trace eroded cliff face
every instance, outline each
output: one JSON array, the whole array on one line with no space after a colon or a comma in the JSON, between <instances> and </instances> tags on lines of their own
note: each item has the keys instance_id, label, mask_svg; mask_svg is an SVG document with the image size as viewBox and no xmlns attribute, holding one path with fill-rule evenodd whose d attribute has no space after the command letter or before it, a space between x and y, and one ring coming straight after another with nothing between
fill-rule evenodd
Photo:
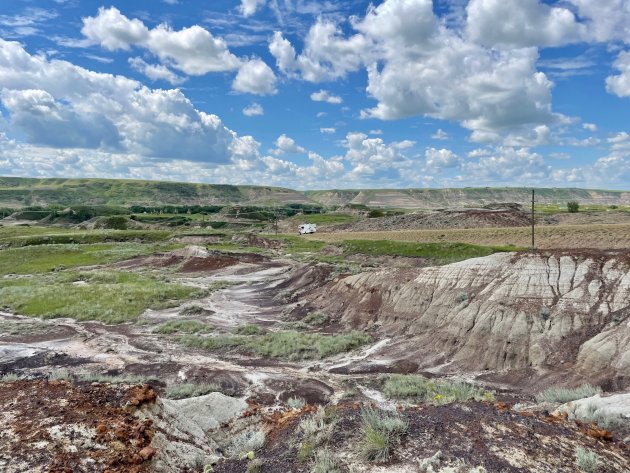
<instances>
[{"instance_id":1,"label":"eroded cliff face","mask_svg":"<svg viewBox=\"0 0 630 473\"><path fill-rule=\"evenodd\" d=\"M422 369L448 363L449 369L484 370L571 368L583 376L591 376L623 386L630 385L630 252L569 252L547 253L504 253L439 267L406 270L386 269L340 279L320 291L311 301L313 307L339 317L341 322L348 327L372 330L387 336L409 336L414 340L409 353Z\"/></svg>"}]
</instances>

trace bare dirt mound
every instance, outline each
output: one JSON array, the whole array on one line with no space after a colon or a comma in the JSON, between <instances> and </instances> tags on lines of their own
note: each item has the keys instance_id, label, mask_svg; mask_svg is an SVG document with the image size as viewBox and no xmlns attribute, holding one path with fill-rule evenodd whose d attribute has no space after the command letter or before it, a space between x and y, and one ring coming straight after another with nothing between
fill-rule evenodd
<instances>
[{"instance_id":1,"label":"bare dirt mound","mask_svg":"<svg viewBox=\"0 0 630 473\"><path fill-rule=\"evenodd\" d=\"M441 371L529 370L529 378L540 378L543 373L551 371L570 373L573 381L582 380L604 384L610 389L623 389L630 385L630 251L522 253L506 253L473 259L445 266L402 271L390 269L350 276L332 283L310 297L312 309L326 312L348 327L374 331L389 336L406 336L408 341L384 356L412 359L423 369L441 367Z\"/></svg>"},{"instance_id":2,"label":"bare dirt mound","mask_svg":"<svg viewBox=\"0 0 630 473\"><path fill-rule=\"evenodd\" d=\"M418 212L404 215L368 219L352 224L337 225L323 230L324 231L379 231L413 229L482 228L507 227L524 227L531 224L530 217L527 212L512 208L506 209L475 209L445 210Z\"/></svg>"},{"instance_id":3,"label":"bare dirt mound","mask_svg":"<svg viewBox=\"0 0 630 473\"><path fill-rule=\"evenodd\" d=\"M148 463L156 453L150 445L153 435L150 421L142 421L130 414L138 405L155 401L155 392L147 386L127 387L96 384L74 385L65 381L19 381L10 383L0 383L0 414L2 429L0 437L0 469L4 472L42 472L69 473L107 471L113 473L137 473L149 471Z\"/></svg>"},{"instance_id":4,"label":"bare dirt mound","mask_svg":"<svg viewBox=\"0 0 630 473\"><path fill-rule=\"evenodd\" d=\"M181 249L169 252L134 258L113 264L112 267L120 269L159 268L164 268L169 267L177 269L183 272L196 272L211 271L221 269L241 263L261 263L267 259L260 255L252 253L230 254L209 251L201 246L192 245Z\"/></svg>"}]
</instances>

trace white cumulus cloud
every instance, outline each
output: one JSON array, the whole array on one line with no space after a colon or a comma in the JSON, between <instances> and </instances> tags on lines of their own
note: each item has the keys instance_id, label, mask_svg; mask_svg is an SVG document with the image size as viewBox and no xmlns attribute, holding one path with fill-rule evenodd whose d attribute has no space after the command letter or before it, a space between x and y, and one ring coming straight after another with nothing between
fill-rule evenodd
<instances>
[{"instance_id":1,"label":"white cumulus cloud","mask_svg":"<svg viewBox=\"0 0 630 473\"><path fill-rule=\"evenodd\" d=\"M254 15L259 8L263 6L266 2L266 0L241 0L241 3L239 7L239 10L243 16L248 17Z\"/></svg>"},{"instance_id":2,"label":"white cumulus cloud","mask_svg":"<svg viewBox=\"0 0 630 473\"><path fill-rule=\"evenodd\" d=\"M251 117L256 116L260 116L264 115L264 110L262 106L260 104L256 103L252 103L252 104L248 106L243 109L243 115Z\"/></svg>"},{"instance_id":3,"label":"white cumulus cloud","mask_svg":"<svg viewBox=\"0 0 630 473\"><path fill-rule=\"evenodd\" d=\"M322 89L317 92L312 93L310 96L311 100L319 102L326 102L332 104L340 104L344 101L342 98Z\"/></svg>"},{"instance_id":4,"label":"white cumulus cloud","mask_svg":"<svg viewBox=\"0 0 630 473\"><path fill-rule=\"evenodd\" d=\"M234 70L239 67L239 59L229 51L225 42L220 38L216 38L208 31L197 25L175 31L165 24L161 24L150 30L140 19L129 19L114 7L106 8L100 6L97 16L83 18L82 34L94 44L98 44L111 51L120 50L129 50L133 46L145 48L173 67L189 75L201 75L211 72L218 72Z\"/></svg>"},{"instance_id":5,"label":"white cumulus cloud","mask_svg":"<svg viewBox=\"0 0 630 473\"><path fill-rule=\"evenodd\" d=\"M586 27L578 22L574 14L569 8L550 6L537 0L520 0L512 2L507 2L503 0L471 0L467 7L467 30L472 40L484 45L514 48L538 46L557 46L577 41L585 35Z\"/></svg>"},{"instance_id":6,"label":"white cumulus cloud","mask_svg":"<svg viewBox=\"0 0 630 473\"><path fill-rule=\"evenodd\" d=\"M598 128L596 124L584 122L582 126L585 129L592 132L597 132L598 130Z\"/></svg>"},{"instance_id":7,"label":"white cumulus cloud","mask_svg":"<svg viewBox=\"0 0 630 473\"><path fill-rule=\"evenodd\" d=\"M128 62L133 69L146 76L153 81L163 80L173 85L177 85L185 82L185 78L179 76L165 66L160 64L149 64L139 57L132 58L129 58Z\"/></svg>"},{"instance_id":8,"label":"white cumulus cloud","mask_svg":"<svg viewBox=\"0 0 630 473\"><path fill-rule=\"evenodd\" d=\"M431 135L432 140L433 139L440 140L445 140L449 139L449 137L448 133L441 129L438 129L436 132Z\"/></svg>"},{"instance_id":9,"label":"white cumulus cloud","mask_svg":"<svg viewBox=\"0 0 630 473\"><path fill-rule=\"evenodd\" d=\"M552 82L541 72L537 70L538 52L536 48L524 48L497 50L471 41L459 31L444 24L435 14L432 0L385 0L376 7L371 6L363 18L353 17L350 23L356 34L344 34L340 27L331 21L319 18L309 30L300 53L279 31L274 34L269 46L280 70L288 76L314 82L338 79L363 68L368 72L367 94L377 101L375 106L362 111L361 117L393 120L420 115L457 122L471 131L471 138L476 141L499 141L504 131L549 124L556 118L551 109Z\"/></svg>"},{"instance_id":10,"label":"white cumulus cloud","mask_svg":"<svg viewBox=\"0 0 630 473\"><path fill-rule=\"evenodd\" d=\"M231 161L234 150L245 138L228 129L217 116L196 110L188 98L179 90L151 90L140 83L120 76L93 72L67 62L29 54L19 43L0 40L0 85L2 104L8 112L8 118L13 128L23 131L30 143L59 148L72 147L119 151L150 157L168 159L184 159L218 163Z\"/></svg>"},{"instance_id":11,"label":"white cumulus cloud","mask_svg":"<svg viewBox=\"0 0 630 473\"><path fill-rule=\"evenodd\" d=\"M273 154L294 153L302 153L306 152L305 148L298 146L294 139L290 138L286 134L282 134L276 139L275 143L276 149Z\"/></svg>"},{"instance_id":12,"label":"white cumulus cloud","mask_svg":"<svg viewBox=\"0 0 630 473\"><path fill-rule=\"evenodd\" d=\"M292 77L300 77L311 82L318 82L337 79L343 77L349 72L357 70L363 61L363 55L370 49L370 42L364 35L358 34L344 39L341 29L333 23L320 18L310 29L305 40L303 52L298 55L289 41L279 31L275 32L269 45L270 52L276 59L277 67L286 74Z\"/></svg>"},{"instance_id":13,"label":"white cumulus cloud","mask_svg":"<svg viewBox=\"0 0 630 473\"><path fill-rule=\"evenodd\" d=\"M232 88L236 91L258 95L272 95L277 93L276 84L276 79L275 75L269 66L263 61L259 59L253 59L243 63L240 68L233 82Z\"/></svg>"},{"instance_id":14,"label":"white cumulus cloud","mask_svg":"<svg viewBox=\"0 0 630 473\"><path fill-rule=\"evenodd\" d=\"M259 58L239 58L230 51L225 40L216 36L201 26L195 25L177 30L172 29L168 24L163 23L152 29L148 28L141 20L128 18L115 7L100 7L96 16L84 18L81 32L90 44L97 44L108 50L129 50L133 47L146 49L161 61L162 66L144 66L136 61L136 67L167 80L167 72L172 68L194 77L214 72L239 71L232 84L235 91L262 95L275 94L276 77L270 67ZM173 80L173 76L168 77Z\"/></svg>"},{"instance_id":15,"label":"white cumulus cloud","mask_svg":"<svg viewBox=\"0 0 630 473\"><path fill-rule=\"evenodd\" d=\"M619 74L607 77L606 82L606 87L607 91L620 97L630 97L630 51L623 51L618 56L613 65L614 68L619 71Z\"/></svg>"},{"instance_id":16,"label":"white cumulus cloud","mask_svg":"<svg viewBox=\"0 0 630 473\"><path fill-rule=\"evenodd\" d=\"M425 153L426 163L428 167L435 168L453 168L458 166L461 162L460 158L454 153L450 150L446 149L426 148Z\"/></svg>"}]
</instances>

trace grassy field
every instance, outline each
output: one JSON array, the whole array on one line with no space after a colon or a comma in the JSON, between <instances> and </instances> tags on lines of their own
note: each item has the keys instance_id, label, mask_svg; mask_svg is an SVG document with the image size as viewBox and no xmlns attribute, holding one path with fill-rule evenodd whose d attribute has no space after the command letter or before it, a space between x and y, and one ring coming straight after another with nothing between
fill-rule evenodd
<instances>
[{"instance_id":1,"label":"grassy field","mask_svg":"<svg viewBox=\"0 0 630 473\"><path fill-rule=\"evenodd\" d=\"M0 250L0 276L8 274L24 274L39 273L75 267L107 264L143 255L148 255L157 252L172 250L184 246L175 244L161 243L107 243L103 244L90 244L86 245L70 244L63 245L59 244L51 245L25 246Z\"/></svg>"},{"instance_id":2,"label":"grassy field","mask_svg":"<svg viewBox=\"0 0 630 473\"><path fill-rule=\"evenodd\" d=\"M11 238L20 237L37 236L53 234L63 234L77 232L75 230L59 227L54 227L54 228L43 226L29 226L18 225L14 226L0 226L0 245L3 240L10 240Z\"/></svg>"},{"instance_id":3,"label":"grassy field","mask_svg":"<svg viewBox=\"0 0 630 473\"><path fill-rule=\"evenodd\" d=\"M0 230L0 246L9 246L13 247L42 245L51 244L86 244L106 242L125 242L129 241L144 242L151 242L164 241L171 237L172 233L167 231L155 230L104 230L60 231L56 228L45 232L30 234L21 234L10 236L6 236Z\"/></svg>"},{"instance_id":4,"label":"grassy field","mask_svg":"<svg viewBox=\"0 0 630 473\"><path fill-rule=\"evenodd\" d=\"M309 240L324 241L330 243L338 243L350 240L383 240L428 243L442 243L446 242L465 243L474 245L527 247L531 245L531 229L527 227L514 228L453 229L431 230L411 230L364 232L344 232L322 233L302 237ZM536 228L536 247L543 249L571 249L580 248L621 249L630 247L630 224L602 225L545 226Z\"/></svg>"},{"instance_id":5,"label":"grassy field","mask_svg":"<svg viewBox=\"0 0 630 473\"><path fill-rule=\"evenodd\" d=\"M626 205L612 205L590 204L580 204L579 208L579 212L630 212L630 206ZM536 212L547 214L567 213L567 205L555 204L540 204L535 206Z\"/></svg>"},{"instance_id":6,"label":"grassy field","mask_svg":"<svg viewBox=\"0 0 630 473\"><path fill-rule=\"evenodd\" d=\"M111 324L133 321L148 308L158 309L176 306L179 300L201 297L208 291L163 281L157 278L133 273L119 272L63 272L20 278L0 278L0 306L24 315L48 318L68 317L83 321L96 320Z\"/></svg>"},{"instance_id":7,"label":"grassy field","mask_svg":"<svg viewBox=\"0 0 630 473\"><path fill-rule=\"evenodd\" d=\"M425 258L439 264L445 264L483 256L487 256L496 252L519 251L523 248L508 246L482 246L463 243L421 243L384 240L345 240L343 244L344 254L366 254L376 256L386 255L391 256L418 257Z\"/></svg>"},{"instance_id":8,"label":"grassy field","mask_svg":"<svg viewBox=\"0 0 630 473\"><path fill-rule=\"evenodd\" d=\"M249 336L241 335L197 336L185 336L180 338L179 342L186 346L211 350L229 347L242 347L265 357L283 358L291 360L314 359L324 358L355 349L372 341L369 335L356 331L334 335L325 335L317 333L303 333L295 331L280 331L261 335L257 334Z\"/></svg>"},{"instance_id":9,"label":"grassy field","mask_svg":"<svg viewBox=\"0 0 630 473\"><path fill-rule=\"evenodd\" d=\"M356 221L357 217L347 214L324 213L322 214L313 214L299 215L286 219L295 222L296 227L298 224L305 223L323 225L351 223Z\"/></svg>"}]
</instances>

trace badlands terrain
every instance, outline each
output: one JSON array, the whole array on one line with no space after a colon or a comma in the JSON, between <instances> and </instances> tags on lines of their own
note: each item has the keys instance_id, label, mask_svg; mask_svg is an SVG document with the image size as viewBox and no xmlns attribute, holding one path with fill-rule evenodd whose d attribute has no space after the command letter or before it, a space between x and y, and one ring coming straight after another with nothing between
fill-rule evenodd
<instances>
[{"instance_id":1,"label":"badlands terrain","mask_svg":"<svg viewBox=\"0 0 630 473\"><path fill-rule=\"evenodd\" d=\"M537 249L529 249L529 213L522 207L528 192L478 189L433 193L412 210L400 202L419 201L421 192L399 191L382 206L387 192L326 191L300 194L302 199L260 204L271 195L288 195L286 190L266 188L229 189L235 200L229 200L225 189L197 187L196 207L178 202L123 201L115 191L124 188L124 181L42 181L30 183L1 178L14 189L0 194L4 217L0 223L0 472L39 472L625 472L630 471L630 224L627 194L599 191L556 190L536 204ZM94 196L110 195L107 201L71 203L67 187L71 184ZM141 189L171 196L182 190L146 182ZM306 236L295 235L299 223L317 223L318 233ZM566 212L566 197L582 204L579 213Z\"/></svg>"}]
</instances>

